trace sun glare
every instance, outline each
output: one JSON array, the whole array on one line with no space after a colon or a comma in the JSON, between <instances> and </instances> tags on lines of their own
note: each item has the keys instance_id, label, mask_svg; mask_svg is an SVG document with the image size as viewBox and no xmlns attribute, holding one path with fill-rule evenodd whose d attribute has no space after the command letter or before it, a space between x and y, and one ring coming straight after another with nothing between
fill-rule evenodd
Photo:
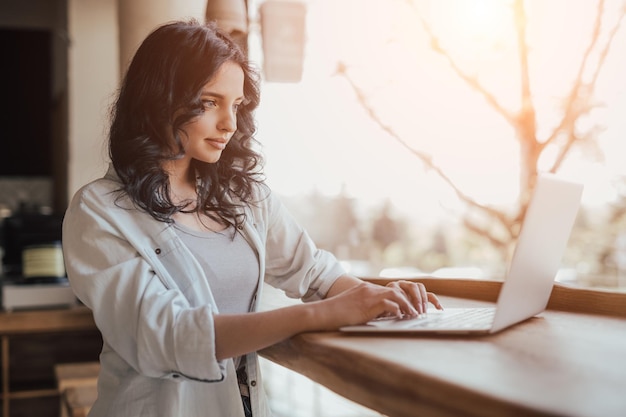
<instances>
[{"instance_id":1,"label":"sun glare","mask_svg":"<svg viewBox=\"0 0 626 417\"><path fill-rule=\"evenodd\" d=\"M281 193L302 194L314 189L326 194L335 194L345 187L349 195L361 200L390 198L413 215L434 218L441 215L441 205L451 206L455 197L438 178L371 119L345 78L336 75L337 62L345 63L352 80L356 82L383 123L390 126L412 146L429 154L462 189L479 201L489 204L513 204L518 193L519 151L514 130L487 102L483 97L459 78L441 55L435 54L412 9L406 1L375 0L309 0L307 8L307 34L305 67L302 82L296 85L266 84L264 90L259 136L268 156L267 175ZM511 0L413 0L419 13L423 14L440 44L489 90L508 111L519 110L519 75ZM594 5L555 1L528 3L533 84L539 120L549 130L562 110L555 106L580 56L571 44L581 45L574 35L584 38L579 22L586 22L584 11ZM621 125L612 120L610 129L603 133L607 148L613 143ZM620 78L612 76L610 94L626 88ZM576 172L577 161L567 161L565 173ZM612 99L611 109L623 109L623 102ZM598 187L593 186L585 193L591 198ZM605 201L611 198L606 192L600 198Z\"/></svg>"},{"instance_id":2,"label":"sun glare","mask_svg":"<svg viewBox=\"0 0 626 417\"><path fill-rule=\"evenodd\" d=\"M496 32L501 26L503 22L503 16L502 1L486 0L477 0L469 2L467 1L461 2L464 6L467 24L470 31L480 35L484 35Z\"/></svg>"},{"instance_id":3,"label":"sun glare","mask_svg":"<svg viewBox=\"0 0 626 417\"><path fill-rule=\"evenodd\" d=\"M434 28L444 41L457 44L462 40L464 47L471 45L478 46L485 43L492 45L501 43L508 34L513 23L511 15L511 6L510 1L500 0L441 0L428 2L429 13L432 18Z\"/></svg>"}]
</instances>

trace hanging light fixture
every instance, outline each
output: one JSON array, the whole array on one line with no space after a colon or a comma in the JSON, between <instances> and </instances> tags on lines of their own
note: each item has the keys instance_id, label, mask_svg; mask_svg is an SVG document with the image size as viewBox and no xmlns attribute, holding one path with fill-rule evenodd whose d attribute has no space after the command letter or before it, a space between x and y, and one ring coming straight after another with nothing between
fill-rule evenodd
<instances>
[{"instance_id":1,"label":"hanging light fixture","mask_svg":"<svg viewBox=\"0 0 626 417\"><path fill-rule=\"evenodd\" d=\"M247 50L248 17L247 8L247 4L246 0L208 0L206 8L206 22L215 22L218 27L230 35L239 45L245 52Z\"/></svg>"},{"instance_id":2,"label":"hanging light fixture","mask_svg":"<svg viewBox=\"0 0 626 417\"><path fill-rule=\"evenodd\" d=\"M306 7L303 1L289 0L265 0L260 6L260 12L263 58L263 73L266 81L287 82L299 82L302 76L304 56Z\"/></svg>"}]
</instances>

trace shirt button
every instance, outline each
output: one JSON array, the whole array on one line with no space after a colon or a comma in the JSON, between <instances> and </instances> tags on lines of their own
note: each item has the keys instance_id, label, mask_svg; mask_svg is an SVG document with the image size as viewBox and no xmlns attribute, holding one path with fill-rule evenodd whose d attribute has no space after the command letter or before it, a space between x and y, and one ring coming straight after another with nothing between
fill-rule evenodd
<instances>
[{"instance_id":1,"label":"shirt button","mask_svg":"<svg viewBox=\"0 0 626 417\"><path fill-rule=\"evenodd\" d=\"M157 255L161 254L161 250L160 248L156 248L155 251L155 252Z\"/></svg>"},{"instance_id":2,"label":"shirt button","mask_svg":"<svg viewBox=\"0 0 626 417\"><path fill-rule=\"evenodd\" d=\"M240 225L236 227L240 230L243 230L243 225Z\"/></svg>"},{"instance_id":3,"label":"shirt button","mask_svg":"<svg viewBox=\"0 0 626 417\"><path fill-rule=\"evenodd\" d=\"M256 382L257 381L253 380L251 381L250 382L250 386L254 387L256 386Z\"/></svg>"}]
</instances>

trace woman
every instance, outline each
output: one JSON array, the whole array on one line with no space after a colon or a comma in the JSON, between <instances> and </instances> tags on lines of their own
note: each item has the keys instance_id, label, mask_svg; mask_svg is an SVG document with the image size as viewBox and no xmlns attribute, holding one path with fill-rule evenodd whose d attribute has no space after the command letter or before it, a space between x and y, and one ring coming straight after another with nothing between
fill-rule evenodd
<instances>
[{"instance_id":1,"label":"woman","mask_svg":"<svg viewBox=\"0 0 626 417\"><path fill-rule=\"evenodd\" d=\"M253 149L254 122L251 114L259 102L258 79L238 47L215 28L192 21L168 23L152 32L141 45L131 63L113 109L109 141L111 167L105 177L83 187L73 199L65 216L63 242L69 279L77 297L91 309L103 339L97 400L89 416L182 416L270 416L264 396L255 351L304 331L334 330L341 326L362 323L382 315L416 315L426 311L428 301L440 307L436 297L419 284L399 282L387 287L371 285L345 274L332 254L319 250L262 181L259 156ZM263 281L284 291L288 295L309 302L271 311L257 312Z\"/></svg>"}]
</instances>

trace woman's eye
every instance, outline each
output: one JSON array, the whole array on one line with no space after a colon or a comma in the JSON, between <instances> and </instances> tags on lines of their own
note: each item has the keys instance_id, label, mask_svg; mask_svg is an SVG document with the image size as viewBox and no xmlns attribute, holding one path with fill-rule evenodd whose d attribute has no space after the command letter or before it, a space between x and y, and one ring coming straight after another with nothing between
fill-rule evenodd
<instances>
[{"instance_id":1,"label":"woman's eye","mask_svg":"<svg viewBox=\"0 0 626 417\"><path fill-rule=\"evenodd\" d=\"M213 100L204 100L202 101L204 109L212 108L216 106L216 102Z\"/></svg>"}]
</instances>

